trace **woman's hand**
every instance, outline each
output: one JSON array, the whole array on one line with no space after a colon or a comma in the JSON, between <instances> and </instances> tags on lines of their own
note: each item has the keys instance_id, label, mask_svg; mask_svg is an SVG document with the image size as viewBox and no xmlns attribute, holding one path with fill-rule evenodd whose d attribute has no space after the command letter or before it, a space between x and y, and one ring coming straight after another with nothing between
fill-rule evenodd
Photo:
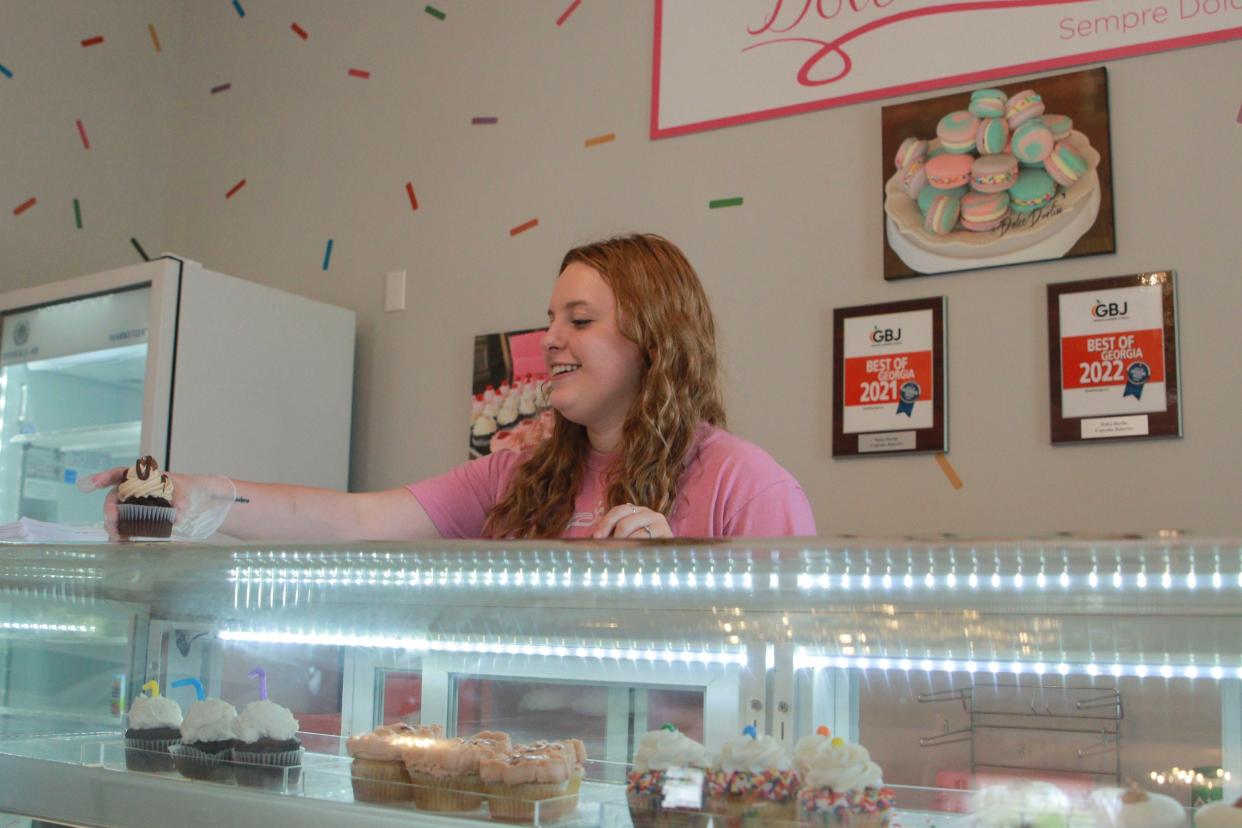
<instances>
[{"instance_id":1,"label":"woman's hand","mask_svg":"<svg viewBox=\"0 0 1242 828\"><path fill-rule=\"evenodd\" d=\"M212 535L224 521L237 494L235 485L228 477L189 475L167 473L173 484L172 505L176 510L173 528L173 538L180 540L204 540ZM79 482L79 489L85 492L110 487L104 503L104 527L111 540L123 540L117 531L118 509L118 486L124 479L128 467L121 466L91 476Z\"/></svg>"},{"instance_id":2,"label":"woman's hand","mask_svg":"<svg viewBox=\"0 0 1242 828\"><path fill-rule=\"evenodd\" d=\"M673 534L666 517L659 512L632 504L626 503L612 508L597 521L592 536L597 539L612 537L644 540L658 538L673 538Z\"/></svg>"}]
</instances>

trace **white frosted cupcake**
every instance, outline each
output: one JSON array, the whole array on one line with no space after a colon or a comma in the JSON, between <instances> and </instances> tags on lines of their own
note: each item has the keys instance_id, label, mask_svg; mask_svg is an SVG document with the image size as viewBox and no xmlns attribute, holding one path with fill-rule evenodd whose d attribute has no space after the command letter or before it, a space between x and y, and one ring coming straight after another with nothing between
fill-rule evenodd
<instances>
[{"instance_id":1,"label":"white frosted cupcake","mask_svg":"<svg viewBox=\"0 0 1242 828\"><path fill-rule=\"evenodd\" d=\"M758 737L754 726L746 726L742 735L724 743L713 761L707 779L710 810L731 824L755 819L789 821L795 818L799 777L778 741L769 736Z\"/></svg>"},{"instance_id":2,"label":"white frosted cupcake","mask_svg":"<svg viewBox=\"0 0 1242 828\"><path fill-rule=\"evenodd\" d=\"M1180 828L1186 821L1186 809L1173 798L1163 794L1146 792L1133 783L1130 789L1104 788L1093 791L1090 797L1090 806L1099 828Z\"/></svg>"},{"instance_id":3,"label":"white frosted cupcake","mask_svg":"<svg viewBox=\"0 0 1242 828\"><path fill-rule=\"evenodd\" d=\"M820 727L816 734L801 739L795 747L795 764L801 783L798 812L799 819L802 823L863 828L880 828L890 821L894 803L893 791L883 786L881 770L862 746L831 735L828 727Z\"/></svg>"},{"instance_id":4,"label":"white frosted cupcake","mask_svg":"<svg viewBox=\"0 0 1242 828\"><path fill-rule=\"evenodd\" d=\"M1242 797L1232 802L1217 801L1204 805L1195 811L1193 823L1196 828L1242 828Z\"/></svg>"},{"instance_id":5,"label":"white frosted cupcake","mask_svg":"<svg viewBox=\"0 0 1242 828\"><path fill-rule=\"evenodd\" d=\"M149 772L172 771L174 767L169 748L181 741L180 727L183 717L179 704L171 698L160 696L151 697L139 696L133 701L128 714L128 727L124 734L126 766L129 770Z\"/></svg>"},{"instance_id":6,"label":"white frosted cupcake","mask_svg":"<svg viewBox=\"0 0 1242 828\"><path fill-rule=\"evenodd\" d=\"M702 784L707 763L703 746L679 731L670 723L657 730L651 731L641 736L634 758L633 768L627 777L627 800L634 828L648 828L652 826L671 826L675 828L698 828L706 823L707 817L701 808ZM687 807L671 803L665 804L665 788L693 786L696 781L699 789L699 807Z\"/></svg>"},{"instance_id":7,"label":"white frosted cupcake","mask_svg":"<svg viewBox=\"0 0 1242 828\"><path fill-rule=\"evenodd\" d=\"M289 709L265 699L248 703L232 726L237 743L234 748L233 759L238 783L246 786L282 789L287 785L292 786L298 781L303 747L296 737L299 724Z\"/></svg>"},{"instance_id":8,"label":"white frosted cupcake","mask_svg":"<svg viewBox=\"0 0 1242 828\"><path fill-rule=\"evenodd\" d=\"M211 780L227 779L231 772L229 761L235 741L233 726L238 714L231 704L218 699L203 699L190 705L181 723L181 742L170 748L177 771L188 778Z\"/></svg>"}]
</instances>

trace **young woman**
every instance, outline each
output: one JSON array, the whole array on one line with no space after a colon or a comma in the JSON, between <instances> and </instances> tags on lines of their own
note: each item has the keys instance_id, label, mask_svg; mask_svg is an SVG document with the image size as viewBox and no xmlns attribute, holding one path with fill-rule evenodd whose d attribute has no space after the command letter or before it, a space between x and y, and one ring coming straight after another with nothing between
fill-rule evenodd
<instances>
[{"instance_id":1,"label":"young woman","mask_svg":"<svg viewBox=\"0 0 1242 828\"><path fill-rule=\"evenodd\" d=\"M701 282L679 248L657 235L632 235L577 247L565 255L548 310L548 330L541 341L550 378L548 396L556 417L551 437L530 450L491 454L442 475L394 490L355 494L305 487L173 475L178 534L200 536L215 529L238 538L349 539L622 537L638 538L814 535L815 523L807 498L798 483L763 450L725 431L713 317ZM125 473L123 467L94 476L95 487L116 486ZM104 505L107 525L115 527L115 490Z\"/></svg>"}]
</instances>

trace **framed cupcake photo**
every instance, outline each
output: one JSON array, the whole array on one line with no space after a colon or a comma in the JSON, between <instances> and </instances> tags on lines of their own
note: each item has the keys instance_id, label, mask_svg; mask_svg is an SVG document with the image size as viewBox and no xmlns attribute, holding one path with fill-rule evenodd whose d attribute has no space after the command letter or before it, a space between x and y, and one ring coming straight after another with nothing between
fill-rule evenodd
<instances>
[{"instance_id":1,"label":"framed cupcake photo","mask_svg":"<svg viewBox=\"0 0 1242 828\"><path fill-rule=\"evenodd\" d=\"M981 86L937 97L882 108L883 219L885 228L884 277L889 280L1115 252L1107 72L1105 67L996 85Z\"/></svg>"},{"instance_id":2,"label":"framed cupcake photo","mask_svg":"<svg viewBox=\"0 0 1242 828\"><path fill-rule=\"evenodd\" d=\"M540 342L546 328L539 328L475 336L469 427L469 458L475 458L506 450L519 451L539 443L551 433L552 415L547 402L545 386L548 378Z\"/></svg>"}]
</instances>

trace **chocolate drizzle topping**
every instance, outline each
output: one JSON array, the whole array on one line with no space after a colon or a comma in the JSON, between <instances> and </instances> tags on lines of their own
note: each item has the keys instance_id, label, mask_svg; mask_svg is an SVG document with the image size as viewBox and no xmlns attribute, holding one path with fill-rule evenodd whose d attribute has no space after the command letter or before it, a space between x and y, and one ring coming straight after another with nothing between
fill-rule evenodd
<instances>
[{"instance_id":1,"label":"chocolate drizzle topping","mask_svg":"<svg viewBox=\"0 0 1242 828\"><path fill-rule=\"evenodd\" d=\"M158 465L152 456L147 455L141 458L135 463L135 470L137 475L140 480L148 480L152 471L158 469Z\"/></svg>"}]
</instances>

